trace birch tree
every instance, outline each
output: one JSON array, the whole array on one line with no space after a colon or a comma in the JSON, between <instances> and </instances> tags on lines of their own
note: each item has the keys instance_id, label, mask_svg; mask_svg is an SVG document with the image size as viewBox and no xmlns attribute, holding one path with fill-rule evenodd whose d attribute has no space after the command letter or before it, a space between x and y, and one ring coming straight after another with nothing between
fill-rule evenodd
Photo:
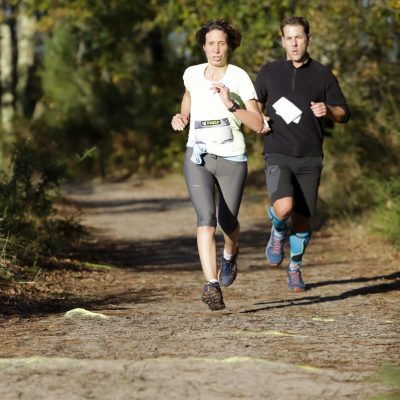
<instances>
[{"instance_id":1,"label":"birch tree","mask_svg":"<svg viewBox=\"0 0 400 400\"><path fill-rule=\"evenodd\" d=\"M14 92L13 88L14 54L13 36L14 22L12 14L12 5L2 2L1 6L0 35L0 49L1 53L0 68L1 90L1 123L3 132L8 133L12 130L12 122L14 118Z\"/></svg>"},{"instance_id":2,"label":"birch tree","mask_svg":"<svg viewBox=\"0 0 400 400\"><path fill-rule=\"evenodd\" d=\"M29 94L27 91L30 75L34 66L35 42L34 44L35 27L36 21L35 17L28 12L26 5L26 1L22 1L19 5L17 17L17 52L18 56L17 61L17 67L16 104L18 115L24 117L27 110L27 105L29 98Z\"/></svg>"}]
</instances>

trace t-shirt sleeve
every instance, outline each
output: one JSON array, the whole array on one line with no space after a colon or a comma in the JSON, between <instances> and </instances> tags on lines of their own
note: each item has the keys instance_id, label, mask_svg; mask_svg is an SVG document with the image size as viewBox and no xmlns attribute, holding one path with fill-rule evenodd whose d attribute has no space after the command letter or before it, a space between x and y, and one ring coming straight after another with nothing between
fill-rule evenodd
<instances>
[{"instance_id":1,"label":"t-shirt sleeve","mask_svg":"<svg viewBox=\"0 0 400 400\"><path fill-rule=\"evenodd\" d=\"M244 103L245 102L254 99L258 100L257 99L257 95L253 84L248 74L244 71L242 71L241 77L240 77L238 89L238 93Z\"/></svg>"},{"instance_id":2,"label":"t-shirt sleeve","mask_svg":"<svg viewBox=\"0 0 400 400\"><path fill-rule=\"evenodd\" d=\"M326 104L333 106L339 106L344 109L346 113L345 122L349 119L350 115L350 111L345 98L343 94L337 79L329 69L326 75Z\"/></svg>"},{"instance_id":3,"label":"t-shirt sleeve","mask_svg":"<svg viewBox=\"0 0 400 400\"><path fill-rule=\"evenodd\" d=\"M191 66L184 71L183 78L185 88L189 90L190 91L193 84L193 69Z\"/></svg>"}]
</instances>

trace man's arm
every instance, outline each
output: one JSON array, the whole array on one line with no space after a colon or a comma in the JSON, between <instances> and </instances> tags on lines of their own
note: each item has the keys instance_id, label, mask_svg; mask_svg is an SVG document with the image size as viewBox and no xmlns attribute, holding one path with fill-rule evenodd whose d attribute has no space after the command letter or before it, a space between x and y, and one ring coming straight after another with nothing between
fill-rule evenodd
<instances>
[{"instance_id":1,"label":"man's arm","mask_svg":"<svg viewBox=\"0 0 400 400\"><path fill-rule=\"evenodd\" d=\"M334 121L334 122L341 123L345 122L345 119L347 114L345 110L341 107L340 106L336 106L326 105L327 109L327 117Z\"/></svg>"},{"instance_id":2,"label":"man's arm","mask_svg":"<svg viewBox=\"0 0 400 400\"><path fill-rule=\"evenodd\" d=\"M326 117L330 119L334 122L341 123L345 123L349 120L350 116L350 111L345 98L342 92L338 81L331 71L327 70L325 82L325 88L326 103L320 102L311 102L311 109L314 114L317 118Z\"/></svg>"},{"instance_id":3,"label":"man's arm","mask_svg":"<svg viewBox=\"0 0 400 400\"><path fill-rule=\"evenodd\" d=\"M314 115L318 118L325 117L329 118L333 121L338 123L342 123L347 122L348 118L348 114L345 109L340 106L334 106L328 105L322 102L311 102L311 109Z\"/></svg>"},{"instance_id":4,"label":"man's arm","mask_svg":"<svg viewBox=\"0 0 400 400\"><path fill-rule=\"evenodd\" d=\"M181 112L177 114L174 115L171 122L171 125L175 131L180 131L184 130L187 125L189 121L190 113L191 101L190 92L186 89L183 96L181 104Z\"/></svg>"}]
</instances>

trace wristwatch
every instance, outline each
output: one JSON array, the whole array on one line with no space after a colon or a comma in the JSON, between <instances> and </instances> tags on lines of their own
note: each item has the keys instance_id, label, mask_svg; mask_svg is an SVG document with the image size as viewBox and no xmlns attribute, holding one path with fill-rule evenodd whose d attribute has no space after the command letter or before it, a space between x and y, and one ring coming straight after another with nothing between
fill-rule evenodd
<instances>
[{"instance_id":1,"label":"wristwatch","mask_svg":"<svg viewBox=\"0 0 400 400\"><path fill-rule=\"evenodd\" d=\"M230 112L234 112L239 109L240 109L240 105L234 100L231 100L233 104L232 107L228 108L229 113Z\"/></svg>"}]
</instances>

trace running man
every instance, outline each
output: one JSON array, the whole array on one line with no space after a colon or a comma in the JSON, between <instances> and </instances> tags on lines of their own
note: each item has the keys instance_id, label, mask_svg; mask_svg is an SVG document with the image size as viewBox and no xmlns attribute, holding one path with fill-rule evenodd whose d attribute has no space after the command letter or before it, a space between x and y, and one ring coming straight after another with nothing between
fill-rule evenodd
<instances>
[{"instance_id":1,"label":"running man","mask_svg":"<svg viewBox=\"0 0 400 400\"><path fill-rule=\"evenodd\" d=\"M207 62L187 68L183 76L185 90L181 105L181 111L172 118L171 124L174 130L182 131L190 121L190 126L184 165L184 175L192 203L197 215L197 242L201 265L206 281L203 287L201 299L212 310L219 310L225 308L221 287L231 285L236 278L237 272L238 243L240 227L237 219L247 173L247 159L245 143L241 128L243 123L256 132L262 131L263 121L256 100L255 89L247 73L240 68L228 63L228 56L240 45L241 33L237 28L224 20L209 20L196 34L197 41L204 51ZM224 235L224 249L219 272L217 272L215 231L217 223L215 196L218 191L218 221Z\"/></svg>"},{"instance_id":2,"label":"running man","mask_svg":"<svg viewBox=\"0 0 400 400\"><path fill-rule=\"evenodd\" d=\"M300 270L303 255L311 236L311 219L315 212L323 158L323 119L328 118L335 122L344 123L349 120L349 109L336 78L329 69L311 58L307 51L311 41L309 23L302 17L286 17L281 24L281 41L286 53L286 58L265 65L260 69L256 81L256 90L261 111L266 106L269 119L269 128L265 128L264 150L266 165L266 182L271 204L268 210L268 215L272 223L271 235L266 248L266 256L270 264L276 266L280 265L284 257L283 248L287 230L287 221L291 217L291 231L289 235L290 258L287 270L288 287L289 291L300 292L306 289Z\"/></svg>"}]
</instances>

